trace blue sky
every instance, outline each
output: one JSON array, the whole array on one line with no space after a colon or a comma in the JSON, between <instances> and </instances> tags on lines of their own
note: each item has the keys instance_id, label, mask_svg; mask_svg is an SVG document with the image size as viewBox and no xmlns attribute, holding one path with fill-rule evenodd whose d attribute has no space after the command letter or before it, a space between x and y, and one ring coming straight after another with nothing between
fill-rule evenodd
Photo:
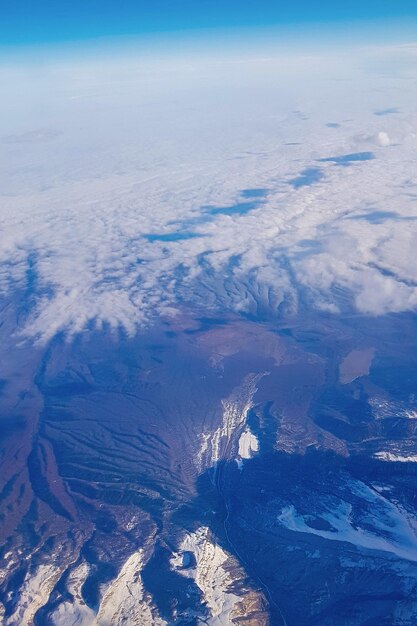
<instances>
[{"instance_id":1,"label":"blue sky","mask_svg":"<svg viewBox=\"0 0 417 626\"><path fill-rule=\"evenodd\" d=\"M346 22L417 17L417 0L291 0L83 0L2 0L0 7L0 44L13 46L92 39L99 37L113 37L175 31L224 28L279 26L333 22Z\"/></svg>"}]
</instances>

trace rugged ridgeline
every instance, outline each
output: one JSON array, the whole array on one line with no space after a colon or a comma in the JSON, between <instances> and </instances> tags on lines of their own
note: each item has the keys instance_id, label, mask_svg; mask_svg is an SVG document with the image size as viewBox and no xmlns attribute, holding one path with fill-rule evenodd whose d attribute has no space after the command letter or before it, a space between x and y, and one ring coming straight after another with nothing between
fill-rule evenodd
<instances>
[{"instance_id":1,"label":"rugged ridgeline","mask_svg":"<svg viewBox=\"0 0 417 626\"><path fill-rule=\"evenodd\" d=\"M14 313L12 307L2 312L1 342L11 356L2 366L1 515L1 613L4 626L91 626L166 624L255 625L414 624L417 619L417 556L415 483L417 419L415 319L404 316L377 319L304 315L281 323L181 318L131 338L93 331L68 342L58 336L46 347L33 347L13 337Z\"/></svg>"}]
</instances>

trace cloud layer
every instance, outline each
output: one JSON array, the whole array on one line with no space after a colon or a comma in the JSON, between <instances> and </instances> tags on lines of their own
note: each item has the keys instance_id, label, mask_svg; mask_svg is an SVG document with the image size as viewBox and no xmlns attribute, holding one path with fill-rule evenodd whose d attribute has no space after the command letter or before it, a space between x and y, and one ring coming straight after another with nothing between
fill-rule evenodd
<instances>
[{"instance_id":1,"label":"cloud layer","mask_svg":"<svg viewBox=\"0 0 417 626\"><path fill-rule=\"evenodd\" d=\"M0 105L3 165L0 217L0 285L4 295L18 293L22 310L21 334L45 341L60 331L76 333L93 324L123 327L129 334L158 316L172 315L186 304L216 311L274 315L284 307L295 311L300 295L319 309L336 313L348 302L360 312L377 315L417 307L417 176L414 156L417 132L416 80L409 70L416 47L363 50L349 57L334 55L228 59L190 59L140 62L132 58L49 65L42 68L1 68L8 96Z\"/></svg>"}]
</instances>

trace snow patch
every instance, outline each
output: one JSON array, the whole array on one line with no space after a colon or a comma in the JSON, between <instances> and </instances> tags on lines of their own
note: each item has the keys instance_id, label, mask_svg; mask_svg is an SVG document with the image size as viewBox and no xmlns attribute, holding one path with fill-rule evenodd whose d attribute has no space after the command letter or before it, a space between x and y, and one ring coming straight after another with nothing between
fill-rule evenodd
<instances>
[{"instance_id":1,"label":"snow patch","mask_svg":"<svg viewBox=\"0 0 417 626\"><path fill-rule=\"evenodd\" d=\"M72 597L71 601L67 601L60 604L52 616L52 623L56 626L90 626L94 623L95 617L95 612L86 605L82 596L81 590L89 571L89 566L84 562L73 569L68 577L67 588Z\"/></svg>"},{"instance_id":2,"label":"snow patch","mask_svg":"<svg viewBox=\"0 0 417 626\"><path fill-rule=\"evenodd\" d=\"M202 526L192 533L186 535L180 545L180 552L172 556L171 564L180 575L192 579L202 592L205 604L210 614L203 622L209 626L224 626L234 623L240 623L240 619L247 618L249 611L255 615L256 622L260 626L266 626L268 619L265 611L264 598L260 592L245 587L244 595L237 595L236 589L242 581L246 580L246 574L237 561L220 546L216 542L210 531L207 527ZM184 568L182 554L187 551L194 555L193 567Z\"/></svg>"},{"instance_id":3,"label":"snow patch","mask_svg":"<svg viewBox=\"0 0 417 626\"><path fill-rule=\"evenodd\" d=\"M117 577L108 588L103 597L96 619L91 626L106 626L112 624L131 626L164 626L168 623L159 617L149 595L145 590L141 574L145 563L143 549L130 556L121 569Z\"/></svg>"},{"instance_id":4,"label":"snow patch","mask_svg":"<svg viewBox=\"0 0 417 626\"><path fill-rule=\"evenodd\" d=\"M278 517L278 522L291 531L312 534L333 541L347 542L364 549L388 552L408 561L417 562L417 537L407 518L391 503L364 485L358 484L357 492L368 502L375 514L368 514L361 518L367 524L362 528L358 519L353 524L353 506L343 500L334 510L322 512L319 517L331 525L331 530L323 530L309 526L306 522L307 518L297 512L296 508L292 505L284 507ZM368 529L373 525L374 532Z\"/></svg>"},{"instance_id":5,"label":"snow patch","mask_svg":"<svg viewBox=\"0 0 417 626\"><path fill-rule=\"evenodd\" d=\"M107 587L101 600L97 613L88 607L83 600L81 590L88 574L89 569L87 563L82 563L71 572L68 581L67 587L72 596L71 601L64 602L57 608L52 617L54 626L165 626L167 623L159 617L150 597L145 590L142 580L141 573L145 563L143 549L131 555L123 565L118 575Z\"/></svg>"},{"instance_id":6,"label":"snow patch","mask_svg":"<svg viewBox=\"0 0 417 626\"><path fill-rule=\"evenodd\" d=\"M417 462L417 455L403 455L384 451L374 453L374 457L388 462L413 462L413 463Z\"/></svg>"},{"instance_id":7,"label":"snow patch","mask_svg":"<svg viewBox=\"0 0 417 626\"><path fill-rule=\"evenodd\" d=\"M62 574L65 567L59 567L41 564L37 569L35 573L27 575L23 584L19 601L16 611L4 622L5 626L15 626L17 623L20 626L33 626L35 614L41 608L48 602L51 593Z\"/></svg>"},{"instance_id":8,"label":"snow patch","mask_svg":"<svg viewBox=\"0 0 417 626\"><path fill-rule=\"evenodd\" d=\"M239 458L251 458L243 454L249 454L249 450L258 451L258 443L257 439L246 426L247 415L253 404L253 398L257 390L256 384L267 373L263 372L259 374L251 374L247 376L242 384L234 390L230 397L222 401L223 409L221 424L213 433L200 433L200 449L197 455L198 468L201 472L204 468L216 466L219 460L234 458L239 454ZM249 434L245 436L247 430Z\"/></svg>"},{"instance_id":9,"label":"snow patch","mask_svg":"<svg viewBox=\"0 0 417 626\"><path fill-rule=\"evenodd\" d=\"M248 427L247 427L240 437L239 442L238 456L242 459L249 459L253 457L259 450L259 442L256 436L252 433Z\"/></svg>"}]
</instances>

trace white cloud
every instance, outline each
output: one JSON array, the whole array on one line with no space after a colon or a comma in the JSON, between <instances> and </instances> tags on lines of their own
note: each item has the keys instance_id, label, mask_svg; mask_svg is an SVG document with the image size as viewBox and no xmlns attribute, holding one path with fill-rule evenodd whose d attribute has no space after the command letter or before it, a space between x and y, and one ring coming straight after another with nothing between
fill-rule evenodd
<instances>
[{"instance_id":1,"label":"white cloud","mask_svg":"<svg viewBox=\"0 0 417 626\"><path fill-rule=\"evenodd\" d=\"M359 311L374 314L413 309L417 306L415 197L417 181L414 162L416 128L414 81L404 81L401 64L407 54L398 55L398 80L371 72L362 51L347 64L344 58L311 57L306 67L304 58L245 60L231 64L199 59L190 64L117 59L108 68L97 62L49 66L41 71L3 70L8 96L0 105L0 131L4 156L0 216L0 286L5 294L17 289L32 305L21 333L46 340L58 331L79 332L92 323L120 326L130 333L159 315L169 315L185 304L237 311L277 310L285 299L295 308L300 289L306 290L317 307L336 312L339 306L335 285L350 293ZM321 169L322 179L296 188L290 182L313 168ZM384 117L384 131L373 111L394 106L400 113ZM267 189L264 198L243 198L242 189ZM143 236L175 234L197 236L170 241ZM374 151L373 160L351 160L352 153ZM258 201L252 210L240 213L233 205ZM223 207L222 211L211 214L208 207ZM347 163L332 159L348 154Z\"/></svg>"},{"instance_id":2,"label":"white cloud","mask_svg":"<svg viewBox=\"0 0 417 626\"><path fill-rule=\"evenodd\" d=\"M390 145L391 141L389 136L386 132L382 131L380 131L376 137L376 143L382 147L386 147Z\"/></svg>"}]
</instances>

